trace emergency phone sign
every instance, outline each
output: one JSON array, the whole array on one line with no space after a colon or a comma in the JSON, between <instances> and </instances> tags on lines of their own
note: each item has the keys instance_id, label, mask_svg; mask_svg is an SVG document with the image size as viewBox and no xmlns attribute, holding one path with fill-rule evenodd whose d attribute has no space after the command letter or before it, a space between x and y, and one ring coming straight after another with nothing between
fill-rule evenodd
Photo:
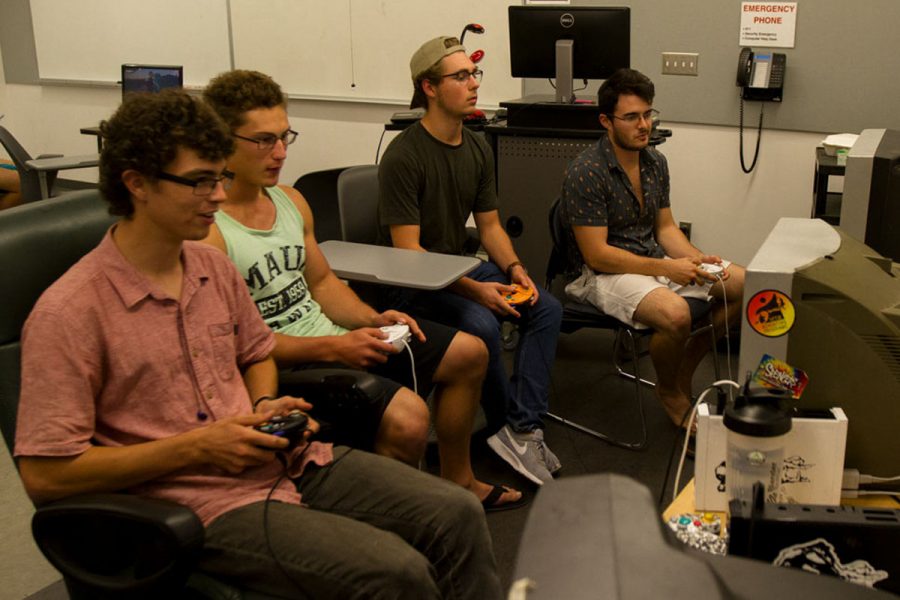
<instances>
[{"instance_id":1,"label":"emergency phone sign","mask_svg":"<svg viewBox=\"0 0 900 600\"><path fill-rule=\"evenodd\" d=\"M741 2L740 46L750 46L779 47L794 48L797 7L797 2L748 2Z\"/></svg>"}]
</instances>

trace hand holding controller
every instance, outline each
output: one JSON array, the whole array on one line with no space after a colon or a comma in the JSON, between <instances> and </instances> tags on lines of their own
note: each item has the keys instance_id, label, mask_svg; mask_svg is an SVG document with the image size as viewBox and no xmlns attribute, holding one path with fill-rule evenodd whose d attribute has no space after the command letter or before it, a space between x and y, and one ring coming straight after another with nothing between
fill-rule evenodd
<instances>
[{"instance_id":1,"label":"hand holding controller","mask_svg":"<svg viewBox=\"0 0 900 600\"><path fill-rule=\"evenodd\" d=\"M408 342L410 338L410 331L408 325L398 323L393 325L380 327L381 331L387 334L388 337L384 341L390 344L398 351L402 350Z\"/></svg>"},{"instance_id":2,"label":"hand holding controller","mask_svg":"<svg viewBox=\"0 0 900 600\"><path fill-rule=\"evenodd\" d=\"M288 450L297 445L302 439L304 433L308 427L308 416L300 412L295 410L284 416L273 416L268 420L253 427L258 431L287 439L289 442Z\"/></svg>"},{"instance_id":3,"label":"hand holding controller","mask_svg":"<svg viewBox=\"0 0 900 600\"><path fill-rule=\"evenodd\" d=\"M724 271L724 267L720 264L705 263L701 263L699 266L700 269L713 276L719 279Z\"/></svg>"},{"instance_id":4,"label":"hand holding controller","mask_svg":"<svg viewBox=\"0 0 900 600\"><path fill-rule=\"evenodd\" d=\"M504 296L505 301L512 306L517 306L530 300L534 295L534 289L530 288L523 288L516 284L512 284L514 291L511 293Z\"/></svg>"}]
</instances>

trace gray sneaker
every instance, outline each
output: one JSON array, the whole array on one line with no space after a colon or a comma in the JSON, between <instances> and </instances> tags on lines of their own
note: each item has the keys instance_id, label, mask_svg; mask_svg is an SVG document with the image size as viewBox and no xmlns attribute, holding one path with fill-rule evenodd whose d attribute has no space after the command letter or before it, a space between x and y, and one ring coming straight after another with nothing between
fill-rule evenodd
<instances>
[{"instance_id":1,"label":"gray sneaker","mask_svg":"<svg viewBox=\"0 0 900 600\"><path fill-rule=\"evenodd\" d=\"M527 433L516 433L507 425L487 440L489 446L518 472L538 485L552 481L552 477L545 463L543 449L543 438L541 429Z\"/></svg>"},{"instance_id":2,"label":"gray sneaker","mask_svg":"<svg viewBox=\"0 0 900 600\"><path fill-rule=\"evenodd\" d=\"M562 465L558 458L549 448L543 438L543 430L539 429L534 431L535 441L540 447L545 465L551 474L552 475L561 470Z\"/></svg>"}]
</instances>

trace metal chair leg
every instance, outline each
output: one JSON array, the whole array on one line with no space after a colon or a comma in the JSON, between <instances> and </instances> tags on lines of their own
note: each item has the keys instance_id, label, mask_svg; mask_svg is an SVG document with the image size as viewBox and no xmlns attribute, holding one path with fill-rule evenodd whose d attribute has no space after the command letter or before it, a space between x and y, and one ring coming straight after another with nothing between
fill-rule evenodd
<instances>
[{"instance_id":1,"label":"metal chair leg","mask_svg":"<svg viewBox=\"0 0 900 600\"><path fill-rule=\"evenodd\" d=\"M617 447L630 450L641 450L645 448L647 443L647 431L645 414L641 396L641 381L639 371L636 340L631 331L624 328L618 328L616 334L616 338L614 342L614 353L621 343L620 339L623 329L629 338L632 357L635 368L635 375L629 376L634 382L634 396L640 418L641 428L641 436L638 442L623 442L612 438L607 435L550 412L546 413L546 417L588 435ZM617 370L622 372L614 358Z\"/></svg>"}]
</instances>

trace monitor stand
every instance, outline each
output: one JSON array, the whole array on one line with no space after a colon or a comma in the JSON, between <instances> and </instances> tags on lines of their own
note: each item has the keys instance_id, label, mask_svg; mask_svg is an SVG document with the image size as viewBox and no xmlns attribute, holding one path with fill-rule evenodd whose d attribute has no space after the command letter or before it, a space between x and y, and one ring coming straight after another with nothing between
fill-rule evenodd
<instances>
[{"instance_id":1,"label":"monitor stand","mask_svg":"<svg viewBox=\"0 0 900 600\"><path fill-rule=\"evenodd\" d=\"M574 42L570 39L556 40L556 103L573 104L575 100L573 86L573 50Z\"/></svg>"}]
</instances>

